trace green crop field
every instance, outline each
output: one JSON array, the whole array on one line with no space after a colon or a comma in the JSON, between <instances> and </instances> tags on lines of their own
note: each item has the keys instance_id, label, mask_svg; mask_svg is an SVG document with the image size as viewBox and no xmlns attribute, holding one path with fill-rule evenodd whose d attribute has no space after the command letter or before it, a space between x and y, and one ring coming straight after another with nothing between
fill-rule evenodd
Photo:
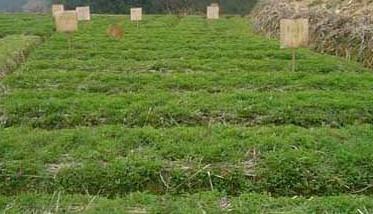
<instances>
[{"instance_id":1,"label":"green crop field","mask_svg":"<svg viewBox=\"0 0 373 214\"><path fill-rule=\"evenodd\" d=\"M125 16L94 16L92 22L80 23L78 32L68 35L53 32L52 18L40 15L2 14L0 18L0 50L7 50L4 40L14 37L41 38L42 43L31 50L27 49L27 60L0 79L0 211L11 213L229 213L373 213L373 72L351 62L303 49L297 52L298 61L296 72L291 72L291 50L279 50L279 42L252 33L249 19L237 16L227 16L211 22L200 16L146 16L139 28ZM114 23L124 27L125 35L119 40L108 37L105 30ZM12 46L16 50L24 48L20 42Z\"/></svg>"}]
</instances>

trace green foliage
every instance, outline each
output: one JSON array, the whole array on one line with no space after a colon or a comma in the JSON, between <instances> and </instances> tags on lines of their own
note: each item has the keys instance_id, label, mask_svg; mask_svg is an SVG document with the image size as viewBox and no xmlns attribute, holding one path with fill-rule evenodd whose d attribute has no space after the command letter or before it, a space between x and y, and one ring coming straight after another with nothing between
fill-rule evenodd
<instances>
[{"instance_id":1,"label":"green foliage","mask_svg":"<svg viewBox=\"0 0 373 214\"><path fill-rule=\"evenodd\" d=\"M25 61L25 56L29 53L30 49L34 47L41 42L40 38L37 36L29 36L17 35L15 36L8 36L0 39L0 77L4 75L7 72L15 68L21 62Z\"/></svg>"},{"instance_id":2,"label":"green foliage","mask_svg":"<svg viewBox=\"0 0 373 214\"><path fill-rule=\"evenodd\" d=\"M219 20L208 21L199 16L159 16L145 16L139 27L127 20L129 16L93 16L92 22L80 23L79 32L70 35L54 33L31 53L26 63L1 80L2 88L0 99L0 193L0 208L12 207L9 211L16 213L28 209L38 211L56 209L56 197L60 198L57 208L68 212L74 202L87 213L138 211L143 208L152 213L194 213L202 209L209 213L228 212L217 205L224 196L230 198L234 213L286 212L291 213L330 213L371 212L372 206L373 148L370 143L373 136L373 79L371 71L338 58L314 53L307 50L299 50L297 72L291 72L291 51L279 49L279 42L254 35L248 27L248 20L237 16L226 16ZM106 36L106 30L112 23L124 27L125 35L120 41ZM34 32L49 33L43 28L51 24L50 19L43 19ZM23 32L23 26L15 21L13 32ZM96 195L97 201L87 197L76 195L87 194ZM10 33L9 27L3 25L0 29ZM22 16L15 15L13 20L22 20Z\"/></svg>"},{"instance_id":3,"label":"green foliage","mask_svg":"<svg viewBox=\"0 0 373 214\"><path fill-rule=\"evenodd\" d=\"M53 19L48 15L23 14L0 14L0 38L7 35L21 34L26 35L34 35L39 36L43 38L47 38L52 34L54 30L53 23Z\"/></svg>"},{"instance_id":4,"label":"green foliage","mask_svg":"<svg viewBox=\"0 0 373 214\"><path fill-rule=\"evenodd\" d=\"M274 198L266 195L250 194L244 194L239 197L226 197L222 194L217 192L204 192L197 194L177 196L171 195L157 196L149 194L139 193L131 194L123 198L110 199L94 196L73 195L73 196L59 192L52 195L40 194L23 194L16 197L0 197L0 210L2 209L8 213L77 213L136 213L200 213L204 212L209 213L269 213L295 213L299 214L308 213L371 213L373 210L373 200L369 197L359 197L348 195L343 195L335 197L292 198Z\"/></svg>"},{"instance_id":5,"label":"green foliage","mask_svg":"<svg viewBox=\"0 0 373 214\"><path fill-rule=\"evenodd\" d=\"M12 128L1 131L0 155L2 177L6 177L5 181L0 183L1 194L13 193L24 190L51 191L58 189L73 193L96 192L110 196L138 191L149 191L155 193L193 192L210 189L210 180L215 189L234 194L247 191L268 192L277 195L329 195L341 193L351 193L365 188L373 175L373 149L370 145L373 134L373 126L367 125L336 129L327 128L307 129L292 126L247 128L224 126L159 129L149 127L130 129L119 126L105 126L98 128L84 128L50 131L26 128ZM366 189L363 193L372 193L372 189Z\"/></svg>"},{"instance_id":6,"label":"green foliage","mask_svg":"<svg viewBox=\"0 0 373 214\"><path fill-rule=\"evenodd\" d=\"M294 73L289 72L291 56L290 51L279 50L277 42L265 40L250 33L245 19L235 17L214 22L208 22L199 17L149 16L139 28L120 17L95 17L91 23L83 23L79 32L70 39L63 34L56 34L32 55L25 68L6 78L3 82L13 88L11 93L0 106L5 109L7 116L4 126L25 125L46 128L64 128L105 124L122 124L129 127L139 127L149 125L157 127L170 127L176 125L205 125L211 122L252 125L281 124L292 124L307 127L326 125L336 127L359 123L369 123L373 121L372 78L369 72L354 64L348 64L337 58L319 55L303 50L299 52L298 72ZM119 42L106 36L105 31L110 24L118 21L124 24L126 31L125 38Z\"/></svg>"}]
</instances>

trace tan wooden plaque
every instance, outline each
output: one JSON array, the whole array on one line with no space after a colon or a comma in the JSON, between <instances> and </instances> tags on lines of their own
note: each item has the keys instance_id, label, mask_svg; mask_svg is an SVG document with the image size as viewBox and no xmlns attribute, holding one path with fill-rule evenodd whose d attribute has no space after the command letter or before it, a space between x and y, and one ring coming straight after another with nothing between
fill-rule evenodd
<instances>
[{"instance_id":1,"label":"tan wooden plaque","mask_svg":"<svg viewBox=\"0 0 373 214\"><path fill-rule=\"evenodd\" d=\"M65 12L58 13L55 18L56 30L58 32L74 32L78 30L78 24L77 15L76 11L63 11Z\"/></svg>"},{"instance_id":2,"label":"tan wooden plaque","mask_svg":"<svg viewBox=\"0 0 373 214\"><path fill-rule=\"evenodd\" d=\"M60 4L56 4L52 5L52 13L53 17L57 16L55 15L61 12L64 12L64 5Z\"/></svg>"},{"instance_id":3,"label":"tan wooden plaque","mask_svg":"<svg viewBox=\"0 0 373 214\"><path fill-rule=\"evenodd\" d=\"M309 42L309 23L308 19L282 19L280 25L280 34L281 48L294 48L307 47Z\"/></svg>"},{"instance_id":4,"label":"tan wooden plaque","mask_svg":"<svg viewBox=\"0 0 373 214\"><path fill-rule=\"evenodd\" d=\"M211 4L211 5L207 7L207 19L219 19L219 11L220 9L218 4Z\"/></svg>"},{"instance_id":5,"label":"tan wooden plaque","mask_svg":"<svg viewBox=\"0 0 373 214\"><path fill-rule=\"evenodd\" d=\"M91 19L90 11L90 7L89 6L86 6L82 7L77 7L76 9L78 20L79 21L90 21Z\"/></svg>"},{"instance_id":6,"label":"tan wooden plaque","mask_svg":"<svg viewBox=\"0 0 373 214\"><path fill-rule=\"evenodd\" d=\"M142 8L131 8L131 21L141 21L142 19Z\"/></svg>"}]
</instances>

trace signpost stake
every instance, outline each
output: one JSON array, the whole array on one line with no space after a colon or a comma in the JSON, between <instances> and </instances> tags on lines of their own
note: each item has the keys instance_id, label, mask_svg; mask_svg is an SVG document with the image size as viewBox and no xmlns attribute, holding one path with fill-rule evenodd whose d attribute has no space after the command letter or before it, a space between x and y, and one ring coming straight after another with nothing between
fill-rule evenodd
<instances>
[{"instance_id":1,"label":"signpost stake","mask_svg":"<svg viewBox=\"0 0 373 214\"><path fill-rule=\"evenodd\" d=\"M292 48L292 72L295 72L296 70L296 48Z\"/></svg>"},{"instance_id":2,"label":"signpost stake","mask_svg":"<svg viewBox=\"0 0 373 214\"><path fill-rule=\"evenodd\" d=\"M69 45L68 49L69 47L69 53L71 61L73 61L73 53L72 48L73 50L72 45L72 34L68 33L67 33L68 47Z\"/></svg>"}]
</instances>

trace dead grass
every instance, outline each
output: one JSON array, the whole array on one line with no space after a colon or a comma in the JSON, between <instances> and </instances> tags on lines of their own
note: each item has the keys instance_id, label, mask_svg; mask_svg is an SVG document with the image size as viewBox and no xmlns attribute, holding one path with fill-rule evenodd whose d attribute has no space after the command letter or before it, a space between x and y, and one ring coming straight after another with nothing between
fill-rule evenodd
<instances>
[{"instance_id":1,"label":"dead grass","mask_svg":"<svg viewBox=\"0 0 373 214\"><path fill-rule=\"evenodd\" d=\"M297 3L287 0L271 0L260 3L252 15L256 31L261 32L270 37L278 38L280 29L280 20L286 18L310 18L310 31L311 47L318 52L332 54L338 56L344 57L348 60L355 60L363 64L368 67L373 67L373 22L372 15L373 9L372 4L365 4L364 2L352 1L344 1L338 4L332 1L320 1L316 5L315 1L302 1Z\"/></svg>"},{"instance_id":2,"label":"dead grass","mask_svg":"<svg viewBox=\"0 0 373 214\"><path fill-rule=\"evenodd\" d=\"M115 25L110 25L107 30L107 35L112 38L115 39L119 40L123 38L124 36L124 29L120 26L117 24L113 24Z\"/></svg>"}]
</instances>

